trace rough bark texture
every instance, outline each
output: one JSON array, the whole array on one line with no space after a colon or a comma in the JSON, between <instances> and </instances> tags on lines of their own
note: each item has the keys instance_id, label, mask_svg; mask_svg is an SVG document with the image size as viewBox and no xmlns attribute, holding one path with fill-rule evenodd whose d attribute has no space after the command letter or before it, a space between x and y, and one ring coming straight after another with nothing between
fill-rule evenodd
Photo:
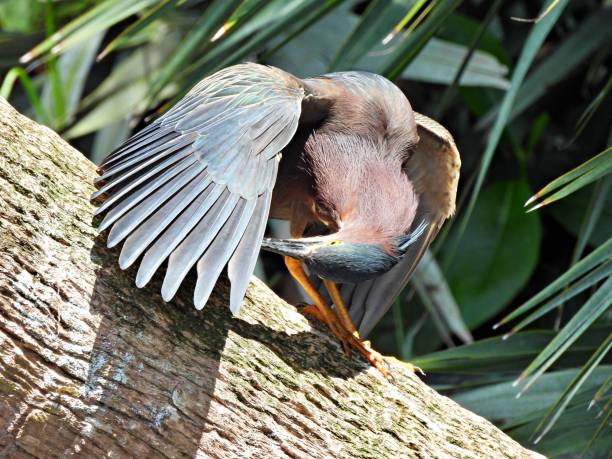
<instances>
[{"instance_id":1,"label":"rough bark texture","mask_svg":"<svg viewBox=\"0 0 612 459\"><path fill-rule=\"evenodd\" d=\"M435 392L413 375L393 367L394 381L385 380L356 356L347 361L332 338L254 279L238 318L232 318L227 307L227 282L221 282L205 310L198 312L191 307L192 278L171 304L161 301L159 275L149 287L139 290L134 285L134 271L119 271L116 252L106 250L92 225L93 208L88 199L95 167L53 132L25 118L3 100L0 104L0 457L20 458L43 457L305 457L442 457L523 458L539 456L523 448L485 420Z\"/></svg>"}]
</instances>

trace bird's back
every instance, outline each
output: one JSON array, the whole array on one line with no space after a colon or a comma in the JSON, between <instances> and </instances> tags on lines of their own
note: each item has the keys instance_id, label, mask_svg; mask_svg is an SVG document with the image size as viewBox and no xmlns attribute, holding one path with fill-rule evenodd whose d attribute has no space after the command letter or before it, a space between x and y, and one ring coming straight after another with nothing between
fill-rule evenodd
<instances>
[{"instance_id":1,"label":"bird's back","mask_svg":"<svg viewBox=\"0 0 612 459\"><path fill-rule=\"evenodd\" d=\"M384 77L367 72L354 71L332 73L317 77L304 80L306 87L312 89L316 94L327 93L331 99L330 113L320 129L324 131L344 132L350 135L362 135L371 138L378 137L394 143L403 150L412 146L418 142L417 130L412 108L407 98L398 87Z\"/></svg>"}]
</instances>

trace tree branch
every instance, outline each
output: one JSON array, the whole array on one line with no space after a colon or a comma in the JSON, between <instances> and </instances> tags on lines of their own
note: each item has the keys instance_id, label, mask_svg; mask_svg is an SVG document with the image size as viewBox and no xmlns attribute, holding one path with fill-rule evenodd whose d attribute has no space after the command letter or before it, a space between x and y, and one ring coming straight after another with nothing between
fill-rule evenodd
<instances>
[{"instance_id":1,"label":"tree branch","mask_svg":"<svg viewBox=\"0 0 612 459\"><path fill-rule=\"evenodd\" d=\"M233 319L228 311L227 282L221 281L204 311L195 311L190 303L194 281L191 277L174 301L166 305L159 296L160 275L144 290L134 287L134 269L123 273L117 266L117 252L107 250L92 224L93 208L89 201L95 167L52 131L23 117L2 99L0 103L0 393L0 457L259 457L487 457L536 457L485 420L436 393L413 375L393 367L394 381L385 380L357 356L346 360L334 339L272 293L263 283L253 279L239 317Z\"/></svg>"}]
</instances>

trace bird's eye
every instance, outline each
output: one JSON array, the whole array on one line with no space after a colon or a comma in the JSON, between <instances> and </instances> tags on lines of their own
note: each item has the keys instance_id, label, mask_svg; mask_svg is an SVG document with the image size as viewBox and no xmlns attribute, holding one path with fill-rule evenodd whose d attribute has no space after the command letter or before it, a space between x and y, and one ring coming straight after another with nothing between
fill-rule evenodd
<instances>
[{"instance_id":1,"label":"bird's eye","mask_svg":"<svg viewBox=\"0 0 612 459\"><path fill-rule=\"evenodd\" d=\"M332 240L329 244L329 245L333 246L335 245L339 245L343 243L339 240Z\"/></svg>"}]
</instances>

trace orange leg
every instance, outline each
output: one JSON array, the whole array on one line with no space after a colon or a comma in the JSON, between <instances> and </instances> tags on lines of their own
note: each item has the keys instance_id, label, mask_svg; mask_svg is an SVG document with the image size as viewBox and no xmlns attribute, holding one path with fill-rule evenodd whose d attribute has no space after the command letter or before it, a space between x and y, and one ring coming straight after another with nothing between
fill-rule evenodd
<instances>
[{"instance_id":1,"label":"orange leg","mask_svg":"<svg viewBox=\"0 0 612 459\"><path fill-rule=\"evenodd\" d=\"M326 324L329 329L340 342L347 357L350 355L350 347L346 339L347 334L341 325L336 314L327 304L316 288L312 285L299 260L286 256L285 263L290 273L305 291L309 297L313 300L314 304L312 308L305 308L305 312L313 315Z\"/></svg>"},{"instance_id":2,"label":"orange leg","mask_svg":"<svg viewBox=\"0 0 612 459\"><path fill-rule=\"evenodd\" d=\"M371 348L367 342L363 342L359 339L358 334L342 303L345 318L350 325L348 329L344 324L344 319L341 319L327 304L316 288L312 284L306 274L300 261L289 257L285 257L285 262L288 269L291 274L307 293L314 303L313 307L306 307L304 312L311 313L324 322L333 334L340 342L347 357L350 355L350 350L355 349L362 355L376 368L380 371L383 376L388 377L389 375L385 362L381 354ZM334 296L340 294L334 284Z\"/></svg>"},{"instance_id":3,"label":"orange leg","mask_svg":"<svg viewBox=\"0 0 612 459\"><path fill-rule=\"evenodd\" d=\"M323 280L324 285L326 288L333 302L336 307L336 312L344 328L352 334L358 338L360 337L348 313L347 309L344 304L342 297L335 283L327 280Z\"/></svg>"},{"instance_id":4,"label":"orange leg","mask_svg":"<svg viewBox=\"0 0 612 459\"><path fill-rule=\"evenodd\" d=\"M386 377L390 376L384 362L386 358L372 348L370 341L365 340L361 340L360 336L353 323L336 284L330 281L324 280L323 282L336 308L335 309L344 328L350 333L353 338L353 346L375 367Z\"/></svg>"}]
</instances>

